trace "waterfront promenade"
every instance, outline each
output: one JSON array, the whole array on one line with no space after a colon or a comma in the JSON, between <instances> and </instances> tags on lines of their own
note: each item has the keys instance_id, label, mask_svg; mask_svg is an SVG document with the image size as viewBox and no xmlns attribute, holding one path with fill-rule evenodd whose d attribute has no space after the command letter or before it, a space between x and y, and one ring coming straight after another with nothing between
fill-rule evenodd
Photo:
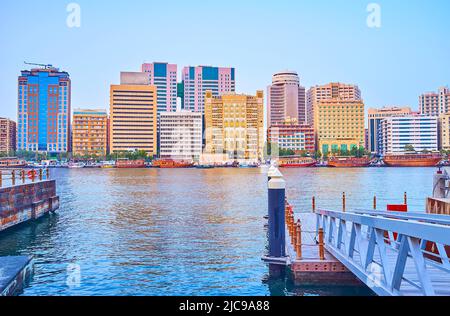
<instances>
[{"instance_id":1,"label":"waterfront promenade","mask_svg":"<svg viewBox=\"0 0 450 316\"><path fill-rule=\"evenodd\" d=\"M61 204L57 214L7 232L0 237L0 255L33 255L35 259L35 275L24 295L299 295L371 295L369 290L341 287L295 287L289 282L269 282L267 267L260 259L266 248L265 216L267 211L267 176L258 169L213 169L209 170L183 169L172 170L144 169L128 170L108 169L54 169L51 175L57 182ZM356 205L371 208L374 193L378 196L380 209L388 203L402 203L404 190L408 192L409 206L415 210L424 210L425 198L431 194L433 168L397 169L393 168L336 169L318 168L283 170L288 186L288 196L297 213L311 213L311 196L316 196L317 204L324 208L339 209L343 190L347 192L347 204L349 208ZM79 282L68 282L74 270L74 265L80 268Z\"/></svg>"}]
</instances>

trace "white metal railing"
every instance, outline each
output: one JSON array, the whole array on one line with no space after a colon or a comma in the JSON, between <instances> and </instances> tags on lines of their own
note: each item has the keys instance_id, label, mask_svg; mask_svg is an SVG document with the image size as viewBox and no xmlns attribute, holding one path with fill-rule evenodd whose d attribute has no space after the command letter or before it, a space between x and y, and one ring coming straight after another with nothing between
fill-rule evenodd
<instances>
[{"instance_id":1,"label":"white metal railing","mask_svg":"<svg viewBox=\"0 0 450 316\"><path fill-rule=\"evenodd\" d=\"M436 215L413 213L395 213L358 210L349 212L344 212L325 210L317 210L317 227L323 229L326 249L375 292L380 295L450 295L450 263L449 258L450 248L446 248L450 243L450 217Z\"/></svg>"}]
</instances>

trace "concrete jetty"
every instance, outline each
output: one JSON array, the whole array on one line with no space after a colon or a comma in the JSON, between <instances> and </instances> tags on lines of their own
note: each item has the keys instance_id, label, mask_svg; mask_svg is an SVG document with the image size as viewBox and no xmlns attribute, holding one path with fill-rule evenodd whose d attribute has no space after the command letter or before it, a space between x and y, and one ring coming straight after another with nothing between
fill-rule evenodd
<instances>
[{"instance_id":1,"label":"concrete jetty","mask_svg":"<svg viewBox=\"0 0 450 316\"><path fill-rule=\"evenodd\" d=\"M0 257L0 296L14 296L20 294L29 282L32 276L34 266L32 257L24 256L17 257Z\"/></svg>"},{"instance_id":2,"label":"concrete jetty","mask_svg":"<svg viewBox=\"0 0 450 316\"><path fill-rule=\"evenodd\" d=\"M40 170L39 173L33 170L27 171L23 170L0 170L0 234L18 225L23 224L29 221L36 220L49 213L56 211L59 207L59 198L56 194L56 181L49 179L49 171ZM33 258L29 256L18 256L16 257L0 257L0 296L11 296L20 294L31 278L33 271ZM9 185L4 186L5 182Z\"/></svg>"}]
</instances>

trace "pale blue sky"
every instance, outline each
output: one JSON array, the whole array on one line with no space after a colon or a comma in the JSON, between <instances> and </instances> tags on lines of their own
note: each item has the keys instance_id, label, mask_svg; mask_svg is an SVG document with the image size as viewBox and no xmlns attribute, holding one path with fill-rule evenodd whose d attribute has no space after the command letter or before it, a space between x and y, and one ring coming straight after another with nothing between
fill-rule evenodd
<instances>
[{"instance_id":1,"label":"pale blue sky","mask_svg":"<svg viewBox=\"0 0 450 316\"><path fill-rule=\"evenodd\" d=\"M240 0L214 1L210 0L134 1L78 0L81 7L81 28L68 28L66 6L73 1L53 0L2 0L0 4L0 98L0 115L16 119L17 95L17 77L25 61L53 64L70 73L73 85L72 107L108 109L109 105L109 84L118 83L120 71L138 71L142 62L165 61L178 64L180 73L183 66L203 64L236 67L237 92L253 93L258 89L266 90L274 72L286 69L296 70L300 74L302 83L306 87L336 81L359 84L367 107L379 107L392 104L409 105L417 109L418 97L422 92L436 90L439 86L450 85L450 21L448 17L450 6L449 0L411 1L389 0L378 1L352 0ZM372 2L380 3L382 11L381 29L368 29L366 6Z\"/></svg>"}]
</instances>

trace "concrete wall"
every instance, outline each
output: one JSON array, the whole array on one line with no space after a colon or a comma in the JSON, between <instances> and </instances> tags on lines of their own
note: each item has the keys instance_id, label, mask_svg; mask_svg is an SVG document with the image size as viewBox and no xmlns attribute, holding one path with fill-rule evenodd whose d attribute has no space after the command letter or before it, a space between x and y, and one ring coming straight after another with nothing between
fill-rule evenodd
<instances>
[{"instance_id":1,"label":"concrete wall","mask_svg":"<svg viewBox=\"0 0 450 316\"><path fill-rule=\"evenodd\" d=\"M56 194L56 182L53 180L38 182L10 187L0 188L0 232L24 222L37 219L49 212L54 211L59 208L59 198Z\"/></svg>"}]
</instances>

